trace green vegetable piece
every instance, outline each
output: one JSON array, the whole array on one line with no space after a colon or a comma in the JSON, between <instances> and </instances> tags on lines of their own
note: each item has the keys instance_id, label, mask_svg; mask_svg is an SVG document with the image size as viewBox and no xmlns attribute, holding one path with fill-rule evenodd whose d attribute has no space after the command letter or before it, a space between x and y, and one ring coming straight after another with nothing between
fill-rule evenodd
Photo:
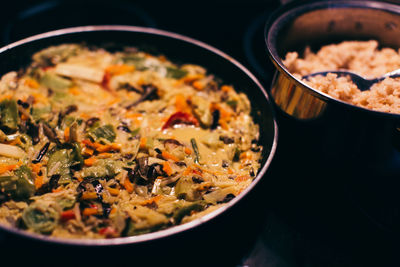
<instances>
[{"instance_id":1,"label":"green vegetable piece","mask_svg":"<svg viewBox=\"0 0 400 267\"><path fill-rule=\"evenodd\" d=\"M185 176L184 176L180 178L175 187L175 193L178 198L184 199L188 201L191 201L198 200L201 196L200 192L195 189L194 184L191 177Z\"/></svg>"},{"instance_id":2,"label":"green vegetable piece","mask_svg":"<svg viewBox=\"0 0 400 267\"><path fill-rule=\"evenodd\" d=\"M69 80L61 77L55 74L47 72L43 76L40 80L40 84L44 86L52 89L57 92L63 91L72 86L72 81Z\"/></svg>"},{"instance_id":3,"label":"green vegetable piece","mask_svg":"<svg viewBox=\"0 0 400 267\"><path fill-rule=\"evenodd\" d=\"M66 116L63 121L65 125L69 127L70 126L76 121L76 118L72 116Z\"/></svg>"},{"instance_id":4,"label":"green vegetable piece","mask_svg":"<svg viewBox=\"0 0 400 267\"><path fill-rule=\"evenodd\" d=\"M44 106L46 107L39 108L33 107L31 110L31 114L34 120L37 121L41 119L46 119L50 114L51 116L52 109L51 111L51 106Z\"/></svg>"},{"instance_id":5,"label":"green vegetable piece","mask_svg":"<svg viewBox=\"0 0 400 267\"><path fill-rule=\"evenodd\" d=\"M113 177L120 172L121 172L122 168L120 162L112 161L114 160L104 159L99 159L93 166L86 168L84 168L83 173L83 177L87 178L91 177L95 178L112 177Z\"/></svg>"},{"instance_id":6,"label":"green vegetable piece","mask_svg":"<svg viewBox=\"0 0 400 267\"><path fill-rule=\"evenodd\" d=\"M213 117L210 108L209 100L199 96L193 96L191 100L192 100L193 106L193 112L196 117L204 128L208 128L212 125L213 121Z\"/></svg>"},{"instance_id":7,"label":"green vegetable piece","mask_svg":"<svg viewBox=\"0 0 400 267\"><path fill-rule=\"evenodd\" d=\"M238 101L236 100L228 100L226 103L231 107L234 109L236 109L237 105L238 105Z\"/></svg>"},{"instance_id":8,"label":"green vegetable piece","mask_svg":"<svg viewBox=\"0 0 400 267\"><path fill-rule=\"evenodd\" d=\"M130 220L126 228L124 236L132 236L144 234L149 233L157 229L158 228L151 228L153 227L148 228L138 229L136 228L134 223L131 221Z\"/></svg>"},{"instance_id":9,"label":"green vegetable piece","mask_svg":"<svg viewBox=\"0 0 400 267\"><path fill-rule=\"evenodd\" d=\"M51 202L49 203L42 201L36 201L30 205L23 211L22 216L23 221L28 228L36 232L44 234L50 234L55 228L59 220L60 214L60 207L56 204Z\"/></svg>"},{"instance_id":10,"label":"green vegetable piece","mask_svg":"<svg viewBox=\"0 0 400 267\"><path fill-rule=\"evenodd\" d=\"M134 65L136 70L142 71L140 70L146 70L147 68L145 65L145 61L146 59L137 55L126 55L121 58L124 63L130 65Z\"/></svg>"},{"instance_id":11,"label":"green vegetable piece","mask_svg":"<svg viewBox=\"0 0 400 267\"><path fill-rule=\"evenodd\" d=\"M112 125L108 124L103 126L97 127L93 127L90 129L89 130L88 134L93 140L97 141L100 139L105 139L109 141L109 142L113 142L115 140L116 136L116 134Z\"/></svg>"},{"instance_id":12,"label":"green vegetable piece","mask_svg":"<svg viewBox=\"0 0 400 267\"><path fill-rule=\"evenodd\" d=\"M198 201L178 209L174 212L173 216L174 220L177 224L181 223L182 220L185 216L190 215L191 212L194 211L200 211L204 209L205 207L204 203L202 201Z\"/></svg>"},{"instance_id":13,"label":"green vegetable piece","mask_svg":"<svg viewBox=\"0 0 400 267\"><path fill-rule=\"evenodd\" d=\"M15 176L4 176L0 177L0 191L10 196L15 199L26 199L30 197L35 193L35 189L32 172L27 166L23 165L18 169L14 172Z\"/></svg>"},{"instance_id":14,"label":"green vegetable piece","mask_svg":"<svg viewBox=\"0 0 400 267\"><path fill-rule=\"evenodd\" d=\"M64 45L51 46L36 53L32 57L35 62L39 63L40 66L48 66L56 64L65 61L69 57L77 53L80 47L79 45L75 44L62 44Z\"/></svg>"},{"instance_id":15,"label":"green vegetable piece","mask_svg":"<svg viewBox=\"0 0 400 267\"><path fill-rule=\"evenodd\" d=\"M131 135L134 136L138 135L140 131L140 127L135 129L131 132Z\"/></svg>"},{"instance_id":16,"label":"green vegetable piece","mask_svg":"<svg viewBox=\"0 0 400 267\"><path fill-rule=\"evenodd\" d=\"M60 207L64 210L72 208L76 202L76 198L74 197L67 197L63 196L56 199L57 202Z\"/></svg>"},{"instance_id":17,"label":"green vegetable piece","mask_svg":"<svg viewBox=\"0 0 400 267\"><path fill-rule=\"evenodd\" d=\"M75 164L75 162L79 164L79 167L83 167L84 163L84 161L83 157L81 153L81 148L79 144L80 143L74 143L72 144L73 148L71 155L74 162Z\"/></svg>"},{"instance_id":18,"label":"green vegetable piece","mask_svg":"<svg viewBox=\"0 0 400 267\"><path fill-rule=\"evenodd\" d=\"M17 183L18 178L14 176L1 176L0 179L0 192L2 192L7 195L11 195L13 197L16 195Z\"/></svg>"},{"instance_id":19,"label":"green vegetable piece","mask_svg":"<svg viewBox=\"0 0 400 267\"><path fill-rule=\"evenodd\" d=\"M150 137L148 137L146 141L146 147L149 148L153 148L154 146L154 139Z\"/></svg>"},{"instance_id":20,"label":"green vegetable piece","mask_svg":"<svg viewBox=\"0 0 400 267\"><path fill-rule=\"evenodd\" d=\"M166 77L170 78L179 79L180 79L187 75L189 73L185 70L184 70L177 68L172 67L168 67L166 68L167 72Z\"/></svg>"},{"instance_id":21,"label":"green vegetable piece","mask_svg":"<svg viewBox=\"0 0 400 267\"><path fill-rule=\"evenodd\" d=\"M195 154L195 157L194 162L197 164L201 164L199 163L200 161L200 155L196 141L194 138L191 138L191 144Z\"/></svg>"},{"instance_id":22,"label":"green vegetable piece","mask_svg":"<svg viewBox=\"0 0 400 267\"><path fill-rule=\"evenodd\" d=\"M15 132L17 130L19 119L18 114L18 110L16 101L14 100L13 100L6 99L1 102L0 103L0 125L1 129L5 131L7 133Z\"/></svg>"},{"instance_id":23,"label":"green vegetable piece","mask_svg":"<svg viewBox=\"0 0 400 267\"><path fill-rule=\"evenodd\" d=\"M71 155L72 153L67 149L61 149L53 152L49 157L49 159L47 165L47 172L51 174L52 175L60 175L60 179L58 181L59 184L64 184L68 183L72 181L70 168L73 164L73 159Z\"/></svg>"}]
</instances>

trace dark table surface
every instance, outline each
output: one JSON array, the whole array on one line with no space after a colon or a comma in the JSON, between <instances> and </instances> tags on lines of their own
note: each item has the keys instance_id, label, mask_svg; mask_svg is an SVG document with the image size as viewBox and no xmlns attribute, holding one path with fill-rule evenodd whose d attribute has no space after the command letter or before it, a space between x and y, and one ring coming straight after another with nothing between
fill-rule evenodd
<instances>
[{"instance_id":1,"label":"dark table surface","mask_svg":"<svg viewBox=\"0 0 400 267\"><path fill-rule=\"evenodd\" d=\"M354 194L354 185L350 186L346 181L348 177L331 166L313 162L312 152L302 140L307 131L289 126L286 118L278 110L279 140L278 150L271 167L265 176L266 182L264 203L260 203L260 210L266 218L257 238L243 254L236 266L383 266L400 266L398 237L395 232L389 231L362 209ZM250 0L246 1L213 1L207 0L195 2L181 1L118 1L15 1L5 10L0 11L0 40L3 45L32 34L64 27L93 24L124 24L154 27L183 34L203 41L220 49L236 58L253 72L267 89L270 85L273 73L273 68L265 52L263 37L263 29L268 16L280 5L279 1ZM0 255L9 259L16 245L10 248L12 237L0 235ZM383 206L378 208L383 215L392 211ZM211 260L206 266L214 266Z\"/></svg>"}]
</instances>

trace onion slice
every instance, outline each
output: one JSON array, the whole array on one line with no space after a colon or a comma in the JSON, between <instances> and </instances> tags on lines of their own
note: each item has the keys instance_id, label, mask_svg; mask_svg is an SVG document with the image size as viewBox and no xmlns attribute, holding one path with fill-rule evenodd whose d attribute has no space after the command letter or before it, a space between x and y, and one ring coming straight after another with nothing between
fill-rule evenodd
<instances>
[{"instance_id":1,"label":"onion slice","mask_svg":"<svg viewBox=\"0 0 400 267\"><path fill-rule=\"evenodd\" d=\"M0 155L3 156L14 158L21 158L25 156L25 152L20 148L16 146L4 144L0 144Z\"/></svg>"}]
</instances>

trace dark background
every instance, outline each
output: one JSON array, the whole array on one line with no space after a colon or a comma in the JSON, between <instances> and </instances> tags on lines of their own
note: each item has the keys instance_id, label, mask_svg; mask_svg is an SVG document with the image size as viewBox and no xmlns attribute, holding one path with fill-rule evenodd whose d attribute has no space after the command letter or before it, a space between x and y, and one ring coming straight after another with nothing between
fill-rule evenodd
<instances>
[{"instance_id":1,"label":"dark background","mask_svg":"<svg viewBox=\"0 0 400 267\"><path fill-rule=\"evenodd\" d=\"M260 203L260 212L265 215L265 227L260 230L258 241L253 244L249 254L244 254L238 266L400 266L398 236L396 232L384 227L356 204L344 183L346 176L331 170L320 170L307 160L307 148L294 137L298 133L284 126L285 121L278 121L280 132L278 150L272 166L266 177L265 203ZM105 1L15 1L9 1L0 11L0 44L3 45L34 34L65 27L98 24L121 24L153 27L178 33L200 40L218 48L237 59L252 71L260 80L266 89L270 85L273 73L273 68L265 52L263 37L264 25L269 15L280 6L279 0L215 1L208 0L196 1L125 1L121 0ZM6 246L7 240L0 237L1 246Z\"/></svg>"}]
</instances>

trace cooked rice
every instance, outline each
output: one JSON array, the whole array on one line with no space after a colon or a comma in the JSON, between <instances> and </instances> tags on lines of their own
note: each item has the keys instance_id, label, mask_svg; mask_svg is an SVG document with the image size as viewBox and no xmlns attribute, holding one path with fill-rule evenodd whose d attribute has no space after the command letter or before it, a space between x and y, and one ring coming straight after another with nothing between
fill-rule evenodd
<instances>
[{"instance_id":1,"label":"cooked rice","mask_svg":"<svg viewBox=\"0 0 400 267\"><path fill-rule=\"evenodd\" d=\"M307 47L304 54L304 58L300 58L298 52L289 52L283 62L290 72L299 77L307 75L312 73L324 71L349 70L367 78L374 78L379 77L389 72L400 68L400 50L396 50L389 48L385 48L379 49L377 40L369 41L350 41L324 46L315 54ZM347 77L339 77L335 74L329 74L326 76L317 76L309 78L306 82L312 87L337 99L362 107L378 111L393 113L400 113L400 78L387 78L383 81L372 86L370 90L364 91L360 91L354 83Z\"/></svg>"}]
</instances>

